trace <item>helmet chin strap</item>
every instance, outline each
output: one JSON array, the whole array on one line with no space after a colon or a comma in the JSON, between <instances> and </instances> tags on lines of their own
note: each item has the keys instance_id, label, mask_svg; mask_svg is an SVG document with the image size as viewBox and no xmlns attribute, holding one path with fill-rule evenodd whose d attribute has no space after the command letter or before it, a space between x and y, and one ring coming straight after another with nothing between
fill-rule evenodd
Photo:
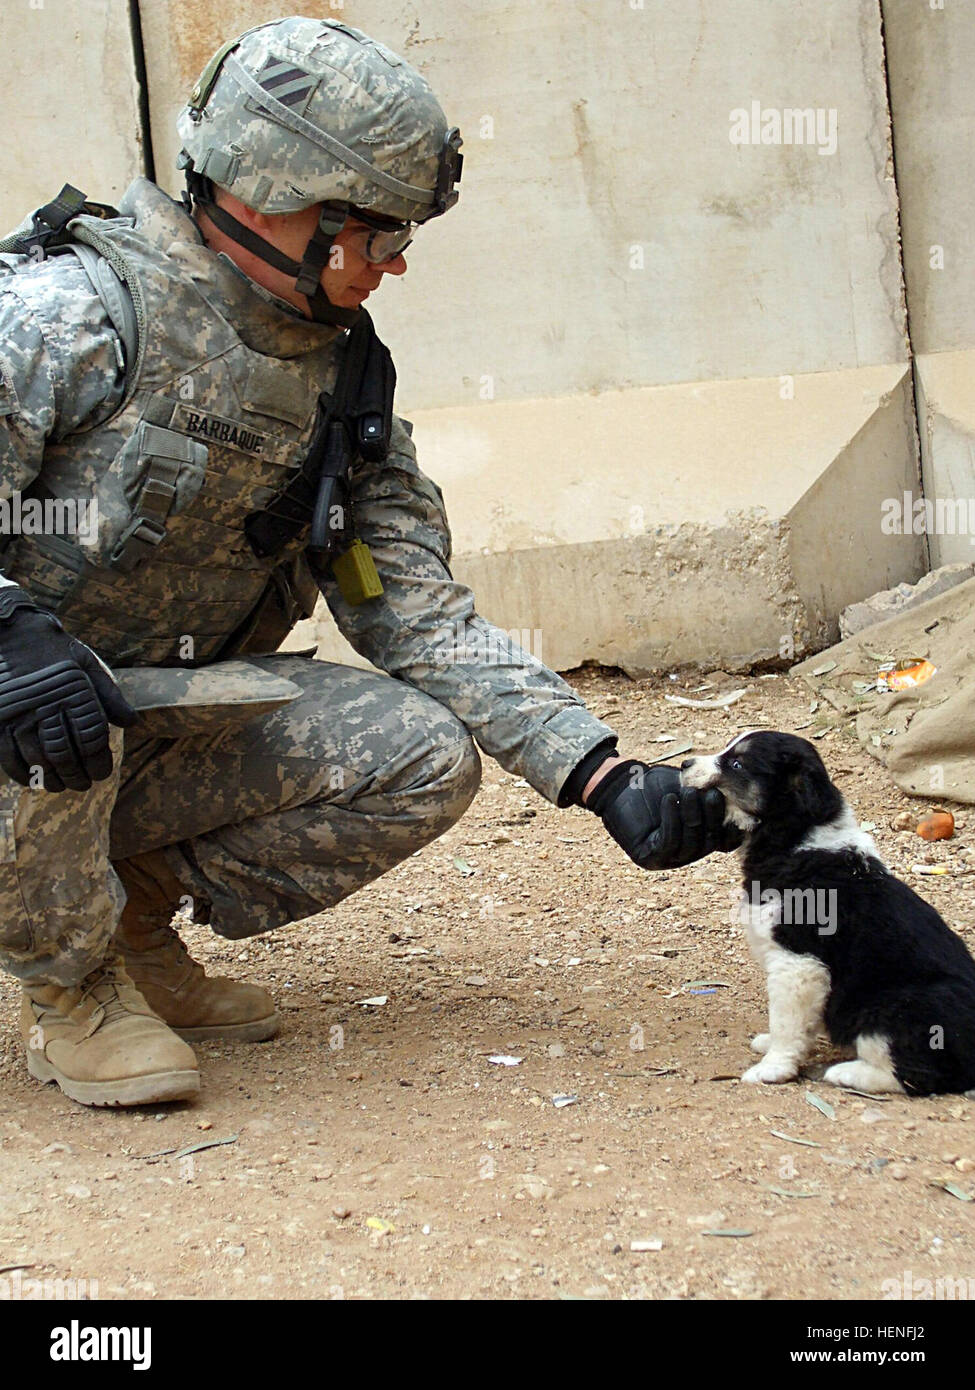
<instances>
[{"instance_id":1,"label":"helmet chin strap","mask_svg":"<svg viewBox=\"0 0 975 1390\"><path fill-rule=\"evenodd\" d=\"M235 218L212 198L210 181L192 170L186 169L187 191L183 200L191 206L193 201L204 209L206 215L223 234L270 266L295 279L295 289L307 298L314 321L349 328L357 322L359 310L342 308L330 302L321 284L321 274L327 264L333 242L346 221L347 209L343 203L323 203L317 226L307 245L301 263L295 261Z\"/></svg>"}]
</instances>

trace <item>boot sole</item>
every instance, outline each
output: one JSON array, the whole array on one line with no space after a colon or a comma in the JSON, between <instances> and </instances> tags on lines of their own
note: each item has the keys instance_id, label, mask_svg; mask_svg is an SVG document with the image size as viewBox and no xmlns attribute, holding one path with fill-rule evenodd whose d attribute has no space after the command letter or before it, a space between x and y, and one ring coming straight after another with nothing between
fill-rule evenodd
<instances>
[{"instance_id":1,"label":"boot sole","mask_svg":"<svg viewBox=\"0 0 975 1390\"><path fill-rule=\"evenodd\" d=\"M194 1098L200 1092L200 1076L196 1070L173 1071L128 1078L107 1082L80 1082L64 1076L40 1053L28 1049L27 1058L28 1071L33 1078L44 1083L54 1082L70 1098L81 1104L94 1107L125 1107Z\"/></svg>"},{"instance_id":2,"label":"boot sole","mask_svg":"<svg viewBox=\"0 0 975 1390\"><path fill-rule=\"evenodd\" d=\"M248 1042L259 1042L269 1040L278 1034L281 1024L280 1014L275 1013L263 1019L250 1021L245 1023L181 1028L172 1024L168 1025L181 1039L191 1044L208 1041Z\"/></svg>"}]
</instances>

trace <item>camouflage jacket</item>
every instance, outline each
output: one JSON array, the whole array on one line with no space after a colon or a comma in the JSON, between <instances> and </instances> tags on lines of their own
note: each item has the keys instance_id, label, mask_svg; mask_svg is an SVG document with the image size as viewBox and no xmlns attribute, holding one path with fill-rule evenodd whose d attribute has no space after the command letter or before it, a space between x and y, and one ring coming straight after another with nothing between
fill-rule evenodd
<instances>
[{"instance_id":1,"label":"camouflage jacket","mask_svg":"<svg viewBox=\"0 0 975 1390\"><path fill-rule=\"evenodd\" d=\"M419 470L409 424L395 417L389 456L383 463L355 462L351 500L357 533L372 550L385 594L352 607L329 574L312 575L300 536L274 561L256 558L243 533L244 518L275 497L304 457L314 426L319 392L335 384L342 330L309 321L246 278L227 257L211 252L183 208L146 180L137 180L121 200L119 220L76 219L72 231L109 259L129 286L139 322L139 359L126 373L121 341L83 266L68 252L0 277L0 505L22 493L51 505L80 505L74 535L24 523L4 553L3 573L57 612L65 625L115 667L205 665L232 655L273 651L297 619L310 614L320 588L342 634L374 666L421 689L452 710L488 754L555 803L569 774L593 748L614 737L564 681L476 613L473 594L450 575L451 540L441 490ZM97 528L86 536L79 522L91 501L97 502Z\"/></svg>"}]
</instances>

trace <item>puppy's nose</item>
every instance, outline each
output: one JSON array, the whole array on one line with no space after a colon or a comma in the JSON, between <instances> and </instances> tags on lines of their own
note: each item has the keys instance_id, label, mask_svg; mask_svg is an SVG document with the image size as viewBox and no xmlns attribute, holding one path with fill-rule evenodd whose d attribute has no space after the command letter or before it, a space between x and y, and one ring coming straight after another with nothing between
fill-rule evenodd
<instances>
[{"instance_id":1,"label":"puppy's nose","mask_svg":"<svg viewBox=\"0 0 975 1390\"><path fill-rule=\"evenodd\" d=\"M682 771L690 769L693 765L696 759L692 758L687 758L682 761L681 766Z\"/></svg>"}]
</instances>

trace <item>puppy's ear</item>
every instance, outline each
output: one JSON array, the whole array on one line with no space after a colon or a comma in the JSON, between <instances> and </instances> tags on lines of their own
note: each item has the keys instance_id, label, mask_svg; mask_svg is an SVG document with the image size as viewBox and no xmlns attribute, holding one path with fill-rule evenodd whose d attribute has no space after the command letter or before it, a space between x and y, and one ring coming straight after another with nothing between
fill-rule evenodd
<instances>
[{"instance_id":1,"label":"puppy's ear","mask_svg":"<svg viewBox=\"0 0 975 1390\"><path fill-rule=\"evenodd\" d=\"M828 773L816 750L810 746L798 749L789 761L788 785L798 810L812 823L818 823L828 819L834 814L838 795L830 780Z\"/></svg>"}]
</instances>

